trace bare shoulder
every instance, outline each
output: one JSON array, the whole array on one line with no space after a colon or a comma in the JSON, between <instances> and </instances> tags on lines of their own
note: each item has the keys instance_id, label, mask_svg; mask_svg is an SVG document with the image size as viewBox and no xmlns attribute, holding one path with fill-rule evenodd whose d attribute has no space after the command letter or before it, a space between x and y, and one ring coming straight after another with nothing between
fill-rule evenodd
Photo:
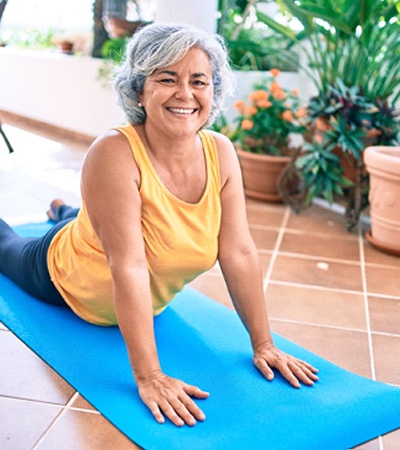
<instances>
[{"instance_id":1,"label":"bare shoulder","mask_svg":"<svg viewBox=\"0 0 400 450\"><path fill-rule=\"evenodd\" d=\"M235 148L233 144L229 139L229 138L222 134L214 131L209 131L214 138L216 143L218 154L222 185L224 186L228 180L232 175L236 176L237 172L239 169L239 164L237 154Z\"/></svg>"},{"instance_id":2,"label":"bare shoulder","mask_svg":"<svg viewBox=\"0 0 400 450\"><path fill-rule=\"evenodd\" d=\"M91 158L94 157L118 157L125 154L130 150L130 146L128 141L124 135L116 130L108 130L99 136L91 145L86 156Z\"/></svg>"},{"instance_id":3,"label":"bare shoulder","mask_svg":"<svg viewBox=\"0 0 400 450\"><path fill-rule=\"evenodd\" d=\"M107 172L126 170L134 171L135 178L139 178L139 171L132 154L132 151L128 140L123 134L116 130L109 130L102 134L92 143L86 155L83 167L83 174L92 170L97 171L103 168Z\"/></svg>"}]
</instances>

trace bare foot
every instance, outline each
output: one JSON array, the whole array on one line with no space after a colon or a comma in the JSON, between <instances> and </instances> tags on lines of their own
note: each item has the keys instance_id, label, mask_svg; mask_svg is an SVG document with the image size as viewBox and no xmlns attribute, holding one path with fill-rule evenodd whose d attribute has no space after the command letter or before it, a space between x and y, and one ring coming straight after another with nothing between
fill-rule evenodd
<instances>
[{"instance_id":1,"label":"bare foot","mask_svg":"<svg viewBox=\"0 0 400 450\"><path fill-rule=\"evenodd\" d=\"M66 203L62 200L60 199L56 199L51 202L50 206L50 210L47 211L47 215L49 219L55 222L59 222L60 221L59 212L59 208Z\"/></svg>"}]
</instances>

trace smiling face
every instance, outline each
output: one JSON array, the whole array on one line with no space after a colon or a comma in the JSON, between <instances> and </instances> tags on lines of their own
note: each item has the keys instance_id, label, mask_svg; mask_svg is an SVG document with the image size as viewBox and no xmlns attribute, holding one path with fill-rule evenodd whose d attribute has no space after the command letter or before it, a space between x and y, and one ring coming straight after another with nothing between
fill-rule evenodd
<instances>
[{"instance_id":1,"label":"smiling face","mask_svg":"<svg viewBox=\"0 0 400 450\"><path fill-rule=\"evenodd\" d=\"M197 132L209 118L213 97L212 73L209 58L203 50L192 47L182 59L175 64L157 70L147 78L144 87L143 93L140 97L140 101L146 112L145 128L155 128L167 133L181 136Z\"/></svg>"}]
</instances>

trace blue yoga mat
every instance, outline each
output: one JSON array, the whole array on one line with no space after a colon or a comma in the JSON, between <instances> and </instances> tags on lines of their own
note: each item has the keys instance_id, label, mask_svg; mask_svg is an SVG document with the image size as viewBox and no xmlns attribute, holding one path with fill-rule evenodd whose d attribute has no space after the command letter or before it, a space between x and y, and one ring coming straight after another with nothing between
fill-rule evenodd
<instances>
[{"instance_id":1,"label":"blue yoga mat","mask_svg":"<svg viewBox=\"0 0 400 450\"><path fill-rule=\"evenodd\" d=\"M136 391L123 339L117 327L105 328L86 323L73 314L68 308L56 307L38 301L23 292L5 277L0 276L0 319L7 327L56 371L109 420L133 441L145 449L226 450L234 449L293 450L344 450L400 427L400 389L352 374L275 334L275 342L282 349L319 367L320 380L312 387L292 388L278 374L273 382L267 382L251 364L252 353L248 336L236 314L232 311L190 288L185 289L160 316L155 318L155 333L162 367L169 375L180 378L211 393L209 399L197 401L208 418L195 426L178 428L170 423L158 424L140 400ZM49 228L48 223L15 227L22 235L39 235Z\"/></svg>"}]
</instances>

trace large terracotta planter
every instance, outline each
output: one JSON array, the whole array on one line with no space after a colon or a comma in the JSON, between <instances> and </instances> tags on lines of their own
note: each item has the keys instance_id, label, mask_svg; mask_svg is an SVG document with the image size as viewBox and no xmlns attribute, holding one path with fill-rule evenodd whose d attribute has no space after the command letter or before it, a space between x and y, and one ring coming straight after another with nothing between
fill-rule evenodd
<instances>
[{"instance_id":1,"label":"large terracotta planter","mask_svg":"<svg viewBox=\"0 0 400 450\"><path fill-rule=\"evenodd\" d=\"M370 189L369 193L371 225L371 229L366 236L368 241L374 246L383 251L400 256L400 147L378 146L373 146L366 149L364 155L365 164L370 175Z\"/></svg>"},{"instance_id":2,"label":"large terracotta planter","mask_svg":"<svg viewBox=\"0 0 400 450\"><path fill-rule=\"evenodd\" d=\"M289 164L291 160L290 156L276 156L257 154L242 150L238 147L237 151L242 171L244 188L245 193L247 197L270 202L281 202L282 200L278 192L278 177L282 170Z\"/></svg>"}]
</instances>

